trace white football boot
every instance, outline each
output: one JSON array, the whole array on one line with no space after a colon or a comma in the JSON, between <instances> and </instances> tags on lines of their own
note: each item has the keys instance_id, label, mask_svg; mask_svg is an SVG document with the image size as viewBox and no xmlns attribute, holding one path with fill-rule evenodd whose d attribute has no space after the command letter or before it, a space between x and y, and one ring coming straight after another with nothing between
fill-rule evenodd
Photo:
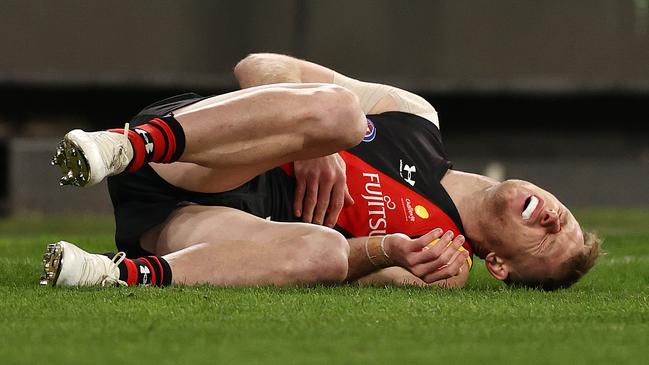
<instances>
[{"instance_id":1,"label":"white football boot","mask_svg":"<svg viewBox=\"0 0 649 365\"><path fill-rule=\"evenodd\" d=\"M47 286L94 286L99 285L104 286L127 285L127 283L119 279L120 271L118 266L125 258L125 253L121 252L116 255L111 259L105 255L88 253L71 243L64 241L59 242L48 245L47 250L43 257L43 273L40 279L40 285Z\"/></svg>"},{"instance_id":2,"label":"white football boot","mask_svg":"<svg viewBox=\"0 0 649 365\"><path fill-rule=\"evenodd\" d=\"M78 129L70 131L59 144L55 154L52 159L52 165L58 165L64 175L60 180L60 185L91 186L101 182L105 177L115 175L124 171L133 157L133 148L127 136L128 130L128 124L126 124L123 134L105 131L95 132L88 132Z\"/></svg>"}]
</instances>

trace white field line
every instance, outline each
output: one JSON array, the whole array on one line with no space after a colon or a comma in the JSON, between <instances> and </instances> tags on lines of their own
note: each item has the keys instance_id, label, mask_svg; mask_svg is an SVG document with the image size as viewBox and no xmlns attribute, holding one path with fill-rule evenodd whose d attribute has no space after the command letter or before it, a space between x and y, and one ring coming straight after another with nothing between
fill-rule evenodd
<instances>
[{"instance_id":1,"label":"white field line","mask_svg":"<svg viewBox=\"0 0 649 365\"><path fill-rule=\"evenodd\" d=\"M610 259L606 258L602 260L600 264L607 265L624 265L640 263L643 264L649 264L649 256L632 256L626 255L628 256L615 257Z\"/></svg>"}]
</instances>

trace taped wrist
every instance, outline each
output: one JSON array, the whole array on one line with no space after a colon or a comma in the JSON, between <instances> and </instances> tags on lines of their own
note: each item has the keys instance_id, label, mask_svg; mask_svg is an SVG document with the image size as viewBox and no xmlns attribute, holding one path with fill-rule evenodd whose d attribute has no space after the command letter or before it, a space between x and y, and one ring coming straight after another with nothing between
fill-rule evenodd
<instances>
[{"instance_id":1,"label":"taped wrist","mask_svg":"<svg viewBox=\"0 0 649 365\"><path fill-rule=\"evenodd\" d=\"M370 262L377 268L383 268L395 265L393 261L387 254L384 246L387 235L380 237L369 237L366 242L365 247L367 256Z\"/></svg>"}]
</instances>

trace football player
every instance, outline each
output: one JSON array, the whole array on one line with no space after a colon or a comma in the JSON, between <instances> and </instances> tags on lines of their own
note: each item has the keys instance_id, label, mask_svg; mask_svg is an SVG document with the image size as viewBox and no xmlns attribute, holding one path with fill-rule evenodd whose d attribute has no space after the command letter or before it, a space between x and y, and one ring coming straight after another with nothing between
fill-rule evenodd
<instances>
[{"instance_id":1,"label":"football player","mask_svg":"<svg viewBox=\"0 0 649 365\"><path fill-rule=\"evenodd\" d=\"M483 259L492 277L510 283L552 289L570 286L591 268L599 254L600 239L583 231L574 216L555 196L531 183L519 180L497 181L484 176L454 170L445 153L435 109L422 97L392 86L360 81L310 62L279 54L250 54L234 68L242 90L207 98L190 92L146 106L125 128L94 132L74 130L65 135L52 161L65 173L60 183L81 186L93 185L108 177L109 192L115 209L117 256L93 255L65 241L47 246L41 283L51 285L93 285L111 283L131 285L209 284L218 285L286 285L341 282L353 280L461 287L467 280L474 253Z\"/></svg>"}]
</instances>

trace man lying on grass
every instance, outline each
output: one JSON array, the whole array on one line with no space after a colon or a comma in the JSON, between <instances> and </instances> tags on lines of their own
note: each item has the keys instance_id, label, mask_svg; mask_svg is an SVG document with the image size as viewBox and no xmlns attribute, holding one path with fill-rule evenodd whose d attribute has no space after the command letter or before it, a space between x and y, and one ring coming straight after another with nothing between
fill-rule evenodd
<instances>
[{"instance_id":1,"label":"man lying on grass","mask_svg":"<svg viewBox=\"0 0 649 365\"><path fill-rule=\"evenodd\" d=\"M599 253L599 239L583 231L570 211L550 193L530 183L518 180L499 182L484 176L452 170L443 148L436 111L424 98L394 87L355 80L320 65L282 55L256 54L243 59L234 70L243 90L211 97L185 94L149 105L124 128L97 132L71 131L64 137L52 161L65 173L60 183L81 186L94 185L107 176L116 219L116 242L120 253L112 257L87 253L70 243L60 242L47 246L41 283L47 285L88 285L111 284L164 286L173 284L252 285L300 285L354 281L463 287L468 277L473 253L484 259L489 273L498 280L548 289L570 286L591 268Z\"/></svg>"}]
</instances>

